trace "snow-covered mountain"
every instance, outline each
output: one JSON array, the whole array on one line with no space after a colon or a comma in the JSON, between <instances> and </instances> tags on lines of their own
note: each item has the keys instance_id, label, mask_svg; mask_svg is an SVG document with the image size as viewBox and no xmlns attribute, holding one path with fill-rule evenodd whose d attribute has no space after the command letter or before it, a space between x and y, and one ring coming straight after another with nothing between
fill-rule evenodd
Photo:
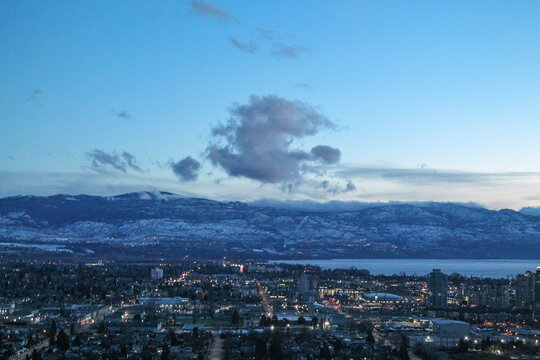
<instances>
[{"instance_id":1,"label":"snow-covered mountain","mask_svg":"<svg viewBox=\"0 0 540 360\"><path fill-rule=\"evenodd\" d=\"M203 241L242 242L247 247L259 247L263 244L285 251L295 251L301 248L306 252L329 248L347 257L347 252L357 254L377 254L381 252L389 256L425 256L429 253L459 257L540 257L540 218L511 210L494 211L479 207L448 203L374 204L353 210L315 211L257 206L239 202L220 202L197 198L190 198L163 192L141 192L109 197L81 195L57 195L48 197L20 196L0 199L0 241L63 241L68 242L105 240L139 242L155 239L162 241Z\"/></svg>"}]
</instances>

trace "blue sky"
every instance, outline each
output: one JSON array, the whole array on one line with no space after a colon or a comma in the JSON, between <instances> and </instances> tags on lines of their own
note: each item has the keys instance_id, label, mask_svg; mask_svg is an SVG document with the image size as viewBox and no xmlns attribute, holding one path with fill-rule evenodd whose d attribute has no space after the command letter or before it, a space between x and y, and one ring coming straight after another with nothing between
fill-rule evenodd
<instances>
[{"instance_id":1,"label":"blue sky","mask_svg":"<svg viewBox=\"0 0 540 360\"><path fill-rule=\"evenodd\" d=\"M378 201L443 201L478 202L492 208L540 205L540 46L540 3L532 1L293 1L194 1L93 1L88 3L59 1L3 1L0 7L0 195L71 193L113 194L141 190L163 190L218 199L253 201L258 198ZM323 159L310 150L319 144L340 152L339 159ZM276 128L276 113L299 133ZM233 122L226 135L215 133L229 118ZM314 114L329 124L311 123L306 114ZM264 117L264 126L252 127Z\"/></svg>"}]
</instances>

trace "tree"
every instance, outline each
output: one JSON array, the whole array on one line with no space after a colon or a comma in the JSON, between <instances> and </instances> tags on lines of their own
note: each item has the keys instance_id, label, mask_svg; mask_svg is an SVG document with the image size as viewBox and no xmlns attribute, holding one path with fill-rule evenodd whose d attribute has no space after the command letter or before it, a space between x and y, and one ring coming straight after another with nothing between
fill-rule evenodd
<instances>
[{"instance_id":1,"label":"tree","mask_svg":"<svg viewBox=\"0 0 540 360\"><path fill-rule=\"evenodd\" d=\"M408 339L406 335L403 335L402 337L402 341L398 352L398 356L400 360L410 360L410 358L408 350Z\"/></svg>"},{"instance_id":2,"label":"tree","mask_svg":"<svg viewBox=\"0 0 540 360\"><path fill-rule=\"evenodd\" d=\"M488 350L491 345L491 341L489 337L487 337L481 341L481 350L485 351Z\"/></svg>"},{"instance_id":3,"label":"tree","mask_svg":"<svg viewBox=\"0 0 540 360\"><path fill-rule=\"evenodd\" d=\"M263 314L260 319L259 324L259 326L263 327L267 325L266 324L267 319L265 315Z\"/></svg>"},{"instance_id":4,"label":"tree","mask_svg":"<svg viewBox=\"0 0 540 360\"><path fill-rule=\"evenodd\" d=\"M327 344L325 343L322 347L319 354L319 358L325 360L331 360L331 354Z\"/></svg>"},{"instance_id":5,"label":"tree","mask_svg":"<svg viewBox=\"0 0 540 360\"><path fill-rule=\"evenodd\" d=\"M269 351L269 355L271 359L282 360L284 359L283 351L282 350L280 340L279 340L278 336L274 335L271 340L270 343Z\"/></svg>"},{"instance_id":6,"label":"tree","mask_svg":"<svg viewBox=\"0 0 540 360\"><path fill-rule=\"evenodd\" d=\"M165 343L162 350L161 360L168 360L169 358L170 352L169 345Z\"/></svg>"},{"instance_id":7,"label":"tree","mask_svg":"<svg viewBox=\"0 0 540 360\"><path fill-rule=\"evenodd\" d=\"M49 330L49 338L53 339L54 338L56 337L56 321L53 320L51 324L51 328Z\"/></svg>"},{"instance_id":8,"label":"tree","mask_svg":"<svg viewBox=\"0 0 540 360\"><path fill-rule=\"evenodd\" d=\"M469 349L470 345L469 341L465 340L465 338L461 338L458 344L458 351L461 353L466 353Z\"/></svg>"},{"instance_id":9,"label":"tree","mask_svg":"<svg viewBox=\"0 0 540 360\"><path fill-rule=\"evenodd\" d=\"M56 343L58 348L59 349L63 352L66 352L69 348L70 344L69 343L69 338L67 334L65 333L63 329L58 333L58 334Z\"/></svg>"},{"instance_id":10,"label":"tree","mask_svg":"<svg viewBox=\"0 0 540 360\"><path fill-rule=\"evenodd\" d=\"M231 322L233 326L237 326L240 325L241 319L239 314L237 310L235 309L233 313L231 318Z\"/></svg>"},{"instance_id":11,"label":"tree","mask_svg":"<svg viewBox=\"0 0 540 360\"><path fill-rule=\"evenodd\" d=\"M40 353L35 349L32 351L31 358L33 360L41 360L42 358Z\"/></svg>"},{"instance_id":12,"label":"tree","mask_svg":"<svg viewBox=\"0 0 540 360\"><path fill-rule=\"evenodd\" d=\"M366 343L372 346L375 344L375 339L373 335L373 331L371 330L372 331L368 331L366 339Z\"/></svg>"},{"instance_id":13,"label":"tree","mask_svg":"<svg viewBox=\"0 0 540 360\"><path fill-rule=\"evenodd\" d=\"M261 338L257 338L255 344L255 359L260 360L266 360L267 356L266 340L265 342L265 340Z\"/></svg>"},{"instance_id":14,"label":"tree","mask_svg":"<svg viewBox=\"0 0 540 360\"><path fill-rule=\"evenodd\" d=\"M103 321L99 323L98 328L98 333L105 333L106 331L106 327L104 321Z\"/></svg>"},{"instance_id":15,"label":"tree","mask_svg":"<svg viewBox=\"0 0 540 360\"><path fill-rule=\"evenodd\" d=\"M75 346L80 347L81 345L81 340L80 335L77 335L73 341L73 346Z\"/></svg>"},{"instance_id":16,"label":"tree","mask_svg":"<svg viewBox=\"0 0 540 360\"><path fill-rule=\"evenodd\" d=\"M31 330L29 330L28 333L27 342L27 346L28 348L32 346L34 343L34 339L33 334Z\"/></svg>"},{"instance_id":17,"label":"tree","mask_svg":"<svg viewBox=\"0 0 540 360\"><path fill-rule=\"evenodd\" d=\"M179 342L174 331L171 330L169 333L170 340L171 346L178 346L179 344Z\"/></svg>"}]
</instances>

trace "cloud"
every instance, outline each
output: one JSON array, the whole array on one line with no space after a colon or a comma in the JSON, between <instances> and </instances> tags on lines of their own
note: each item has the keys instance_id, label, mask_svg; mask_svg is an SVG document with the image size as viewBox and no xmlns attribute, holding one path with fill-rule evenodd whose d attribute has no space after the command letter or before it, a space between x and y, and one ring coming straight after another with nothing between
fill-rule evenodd
<instances>
[{"instance_id":1,"label":"cloud","mask_svg":"<svg viewBox=\"0 0 540 360\"><path fill-rule=\"evenodd\" d=\"M350 166L343 166L339 165L334 168L333 173L339 177L348 177L368 179L372 178L379 179L384 179L397 182L420 185L429 185L438 183L455 184L474 184L472 183L485 184L502 180L520 177L536 176L539 173L531 172L473 172L429 169L425 167L415 168L396 168L374 167Z\"/></svg>"},{"instance_id":2,"label":"cloud","mask_svg":"<svg viewBox=\"0 0 540 360\"><path fill-rule=\"evenodd\" d=\"M112 110L115 115L119 118L120 118L128 120L132 118L132 115L130 114L126 111L118 111Z\"/></svg>"},{"instance_id":3,"label":"cloud","mask_svg":"<svg viewBox=\"0 0 540 360\"><path fill-rule=\"evenodd\" d=\"M253 42L246 43L239 40L231 36L230 39L229 37L231 43L233 46L241 51L252 54L256 52L258 48L257 44Z\"/></svg>"},{"instance_id":4,"label":"cloud","mask_svg":"<svg viewBox=\"0 0 540 360\"><path fill-rule=\"evenodd\" d=\"M178 177L182 181L192 181L197 179L199 170L201 166L200 162L196 160L189 156L175 163L171 163L171 167L173 171Z\"/></svg>"},{"instance_id":5,"label":"cloud","mask_svg":"<svg viewBox=\"0 0 540 360\"><path fill-rule=\"evenodd\" d=\"M313 86L310 85L310 84L303 82L299 82L301 83L296 83L294 86L297 88L302 89L306 91L313 92L314 90Z\"/></svg>"},{"instance_id":6,"label":"cloud","mask_svg":"<svg viewBox=\"0 0 540 360\"><path fill-rule=\"evenodd\" d=\"M216 5L206 1L200 0L191 0L190 4L191 8L198 16L203 17L208 17L216 19L220 21L224 21L234 19L233 15L227 12Z\"/></svg>"},{"instance_id":7,"label":"cloud","mask_svg":"<svg viewBox=\"0 0 540 360\"><path fill-rule=\"evenodd\" d=\"M347 180L347 182L344 191L345 193L355 191L357 189L355 185L351 180Z\"/></svg>"},{"instance_id":8,"label":"cloud","mask_svg":"<svg viewBox=\"0 0 540 360\"><path fill-rule=\"evenodd\" d=\"M273 55L277 57L288 58L293 59L291 58L296 58L302 53L307 51L309 50L305 47L301 45L288 45L281 43L275 43L274 45L274 49L272 53Z\"/></svg>"},{"instance_id":9,"label":"cloud","mask_svg":"<svg viewBox=\"0 0 540 360\"><path fill-rule=\"evenodd\" d=\"M27 99L28 102L34 102L40 105L42 105L43 97L44 97L44 93L43 91L39 89L34 89Z\"/></svg>"},{"instance_id":10,"label":"cloud","mask_svg":"<svg viewBox=\"0 0 540 360\"><path fill-rule=\"evenodd\" d=\"M213 164L222 168L232 177L243 177L265 183L287 183L285 188L290 190L290 185L302 181L304 173L313 173L311 165L322 163L320 158L302 150L291 148L294 140L314 135L324 129L335 129L334 123L306 103L284 99L275 95L261 96L252 95L248 104L244 105L236 105L230 109L231 117L227 123L218 125L212 129L213 140L207 149L207 156Z\"/></svg>"},{"instance_id":11,"label":"cloud","mask_svg":"<svg viewBox=\"0 0 540 360\"><path fill-rule=\"evenodd\" d=\"M272 55L276 57L293 59L299 57L303 53L309 50L307 47L298 44L290 45L286 43L288 38L290 37L272 30L257 28L256 31L265 42L270 45Z\"/></svg>"},{"instance_id":12,"label":"cloud","mask_svg":"<svg viewBox=\"0 0 540 360\"><path fill-rule=\"evenodd\" d=\"M315 157L313 158L319 159L325 163L330 164L336 163L340 162L341 152L339 149L331 147L327 145L317 145L311 149L311 154Z\"/></svg>"},{"instance_id":13,"label":"cloud","mask_svg":"<svg viewBox=\"0 0 540 360\"><path fill-rule=\"evenodd\" d=\"M263 38L269 41L274 41L279 40L284 38L284 36L275 31L261 28L257 28L256 30L259 35Z\"/></svg>"},{"instance_id":14,"label":"cloud","mask_svg":"<svg viewBox=\"0 0 540 360\"><path fill-rule=\"evenodd\" d=\"M102 171L108 169L113 169L118 170L125 173L129 170L134 170L140 172L144 172L138 165L135 156L128 152L124 151L123 153L119 154L115 152L109 153L99 149L94 149L86 154L91 161L93 169L97 171Z\"/></svg>"},{"instance_id":15,"label":"cloud","mask_svg":"<svg viewBox=\"0 0 540 360\"><path fill-rule=\"evenodd\" d=\"M356 186L354 184L351 180L347 180L346 184L343 186L342 184L336 183L331 183L331 182L327 180L323 180L319 185L320 188L333 195L342 194L352 192L356 190Z\"/></svg>"}]
</instances>

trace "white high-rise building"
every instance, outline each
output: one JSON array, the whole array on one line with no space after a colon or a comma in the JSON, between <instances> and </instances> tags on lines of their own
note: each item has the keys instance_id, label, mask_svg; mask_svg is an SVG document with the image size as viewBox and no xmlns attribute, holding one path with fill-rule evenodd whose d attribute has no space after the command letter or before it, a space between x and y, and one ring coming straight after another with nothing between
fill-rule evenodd
<instances>
[{"instance_id":1,"label":"white high-rise building","mask_svg":"<svg viewBox=\"0 0 540 360\"><path fill-rule=\"evenodd\" d=\"M154 280L159 280L163 278L163 269L159 268L160 267L156 267L152 269L151 270L151 279Z\"/></svg>"}]
</instances>

